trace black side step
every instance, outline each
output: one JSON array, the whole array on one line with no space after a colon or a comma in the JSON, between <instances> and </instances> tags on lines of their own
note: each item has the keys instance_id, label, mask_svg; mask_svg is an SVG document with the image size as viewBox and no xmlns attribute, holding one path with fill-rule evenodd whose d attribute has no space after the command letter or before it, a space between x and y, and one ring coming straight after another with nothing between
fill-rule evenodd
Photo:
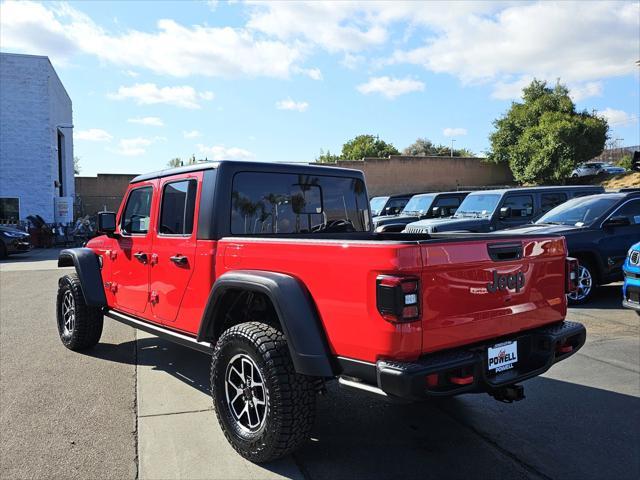
<instances>
[{"instance_id":1,"label":"black side step","mask_svg":"<svg viewBox=\"0 0 640 480\"><path fill-rule=\"evenodd\" d=\"M106 310L104 315L114 320L159 337L170 341L174 343L194 349L204 353L213 354L213 346L207 342L198 342L195 338L158 325L152 324L148 322L126 314L113 310Z\"/></svg>"}]
</instances>

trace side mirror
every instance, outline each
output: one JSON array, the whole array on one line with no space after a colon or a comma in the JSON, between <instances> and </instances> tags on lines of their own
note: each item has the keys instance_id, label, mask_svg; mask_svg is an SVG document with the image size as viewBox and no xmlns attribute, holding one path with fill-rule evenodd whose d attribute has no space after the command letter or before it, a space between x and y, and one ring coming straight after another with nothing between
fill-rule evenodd
<instances>
[{"instance_id":1,"label":"side mirror","mask_svg":"<svg viewBox=\"0 0 640 480\"><path fill-rule=\"evenodd\" d=\"M97 219L97 229L98 233L109 235L115 234L116 226L116 214L113 212L99 212Z\"/></svg>"},{"instance_id":2,"label":"side mirror","mask_svg":"<svg viewBox=\"0 0 640 480\"><path fill-rule=\"evenodd\" d=\"M605 221L604 226L609 228L616 227L628 226L632 224L631 223L628 217L624 216L613 216L615 217L611 217Z\"/></svg>"},{"instance_id":3,"label":"side mirror","mask_svg":"<svg viewBox=\"0 0 640 480\"><path fill-rule=\"evenodd\" d=\"M501 219L511 217L512 213L511 207L504 207L500 208L500 213L499 215Z\"/></svg>"},{"instance_id":4,"label":"side mirror","mask_svg":"<svg viewBox=\"0 0 640 480\"><path fill-rule=\"evenodd\" d=\"M431 211L432 211L432 216L435 217L440 217L442 213L440 207L433 207Z\"/></svg>"}]
</instances>

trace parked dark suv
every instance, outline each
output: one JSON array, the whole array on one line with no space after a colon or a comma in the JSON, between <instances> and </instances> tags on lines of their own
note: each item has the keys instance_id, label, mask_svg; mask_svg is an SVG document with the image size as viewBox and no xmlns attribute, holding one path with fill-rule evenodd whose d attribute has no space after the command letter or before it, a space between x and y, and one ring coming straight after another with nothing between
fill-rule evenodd
<instances>
[{"instance_id":1,"label":"parked dark suv","mask_svg":"<svg viewBox=\"0 0 640 480\"><path fill-rule=\"evenodd\" d=\"M410 193L408 194L401 194L382 197L374 197L370 200L370 204L373 217L379 216L398 215L403 209L414 194Z\"/></svg>"},{"instance_id":2,"label":"parked dark suv","mask_svg":"<svg viewBox=\"0 0 640 480\"><path fill-rule=\"evenodd\" d=\"M580 263L578 289L569 295L569 301L574 304L585 303L591 299L596 286L623 280L622 267L628 252L632 245L640 239L640 191L630 193L610 193L572 199L548 212L533 224L500 232L506 234L528 234L532 233L549 234L559 234L565 236L569 255L578 258Z\"/></svg>"},{"instance_id":3,"label":"parked dark suv","mask_svg":"<svg viewBox=\"0 0 640 480\"><path fill-rule=\"evenodd\" d=\"M428 219L410 223L404 231L410 233L432 233L448 231L464 231L484 233L505 229L529 223L535 220L548 211L571 198L605 192L602 186L555 186L491 190L474 192L468 195L461 204L453 217L444 219Z\"/></svg>"},{"instance_id":4,"label":"parked dark suv","mask_svg":"<svg viewBox=\"0 0 640 480\"><path fill-rule=\"evenodd\" d=\"M455 192L442 192L419 194L413 196L409 201L400 214L396 215L377 217L374 218L374 226L376 232L401 232L408 224L419 220L431 218L449 217L455 214L462 201L471 192L460 191Z\"/></svg>"},{"instance_id":5,"label":"parked dark suv","mask_svg":"<svg viewBox=\"0 0 640 480\"><path fill-rule=\"evenodd\" d=\"M19 253L29 251L32 247L31 238L29 234L21 230L7 226L0 226L0 258L5 258L8 254Z\"/></svg>"}]
</instances>

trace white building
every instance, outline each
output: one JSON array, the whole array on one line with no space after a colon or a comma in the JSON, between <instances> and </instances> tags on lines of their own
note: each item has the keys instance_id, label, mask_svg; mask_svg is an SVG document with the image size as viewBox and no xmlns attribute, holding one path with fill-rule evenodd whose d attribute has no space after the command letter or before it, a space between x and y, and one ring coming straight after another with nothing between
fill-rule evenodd
<instances>
[{"instance_id":1,"label":"white building","mask_svg":"<svg viewBox=\"0 0 640 480\"><path fill-rule=\"evenodd\" d=\"M74 179L72 102L48 58L43 56L0 53L0 222L11 220L25 220L28 215L38 214L48 222L69 222L73 220Z\"/></svg>"}]
</instances>

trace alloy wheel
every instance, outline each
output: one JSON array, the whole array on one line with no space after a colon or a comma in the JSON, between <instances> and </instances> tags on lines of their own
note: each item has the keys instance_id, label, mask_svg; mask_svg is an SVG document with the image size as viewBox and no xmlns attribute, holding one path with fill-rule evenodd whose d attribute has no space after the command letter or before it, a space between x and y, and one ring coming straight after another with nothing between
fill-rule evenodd
<instances>
[{"instance_id":1,"label":"alloy wheel","mask_svg":"<svg viewBox=\"0 0 640 480\"><path fill-rule=\"evenodd\" d=\"M76 312L75 311L75 301L72 293L69 289L64 294L62 306L63 327L63 331L64 335L72 335L75 325Z\"/></svg>"},{"instance_id":2,"label":"alloy wheel","mask_svg":"<svg viewBox=\"0 0 640 480\"><path fill-rule=\"evenodd\" d=\"M268 395L261 372L255 362L247 354L238 354L231 359L227 366L225 376L225 393L228 406L233 418L241 430L251 433L257 432L263 427L266 419L268 407Z\"/></svg>"},{"instance_id":3,"label":"alloy wheel","mask_svg":"<svg viewBox=\"0 0 640 480\"><path fill-rule=\"evenodd\" d=\"M593 287L593 278L589 270L585 266L579 265L578 282L576 291L569 294L569 298L574 301L581 301L588 297Z\"/></svg>"}]
</instances>

